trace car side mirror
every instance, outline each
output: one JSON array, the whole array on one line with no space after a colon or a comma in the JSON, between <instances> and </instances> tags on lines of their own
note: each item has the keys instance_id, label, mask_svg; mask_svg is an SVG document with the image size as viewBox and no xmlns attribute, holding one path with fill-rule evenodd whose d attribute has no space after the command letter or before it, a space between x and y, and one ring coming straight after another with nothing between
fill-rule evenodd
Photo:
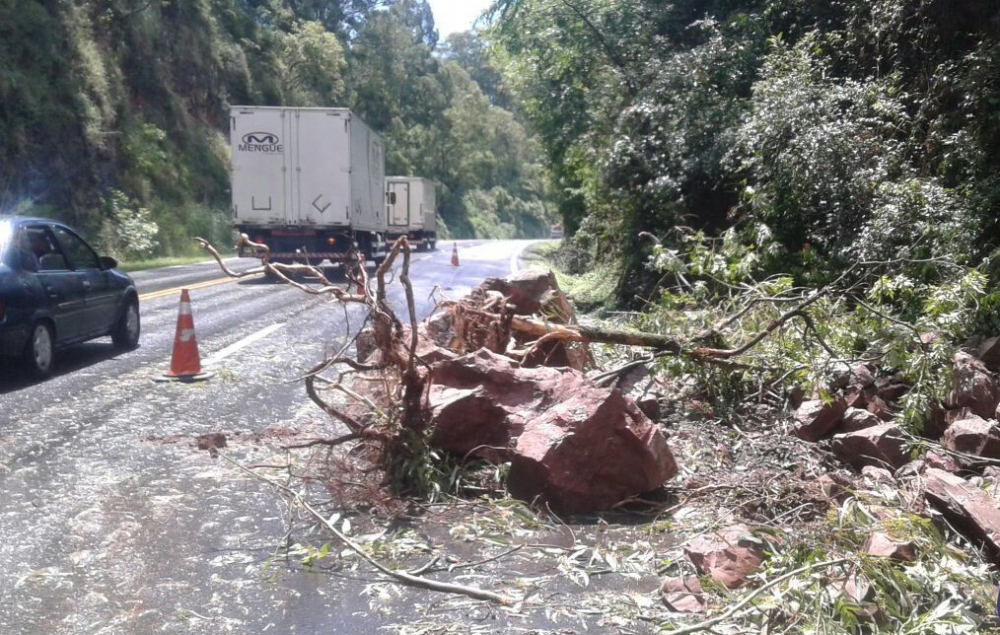
<instances>
[{"instance_id":1,"label":"car side mirror","mask_svg":"<svg viewBox=\"0 0 1000 635\"><path fill-rule=\"evenodd\" d=\"M118 267L118 262L115 258L108 256L100 256L100 264L103 270L108 270L113 269Z\"/></svg>"}]
</instances>

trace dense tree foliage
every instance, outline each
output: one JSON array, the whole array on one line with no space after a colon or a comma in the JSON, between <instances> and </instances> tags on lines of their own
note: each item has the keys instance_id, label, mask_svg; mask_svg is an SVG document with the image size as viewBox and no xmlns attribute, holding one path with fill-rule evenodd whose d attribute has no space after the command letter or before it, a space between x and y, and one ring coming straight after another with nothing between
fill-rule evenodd
<instances>
[{"instance_id":1,"label":"dense tree foliage","mask_svg":"<svg viewBox=\"0 0 1000 635\"><path fill-rule=\"evenodd\" d=\"M619 291L625 300L642 288L648 274L638 233L648 231L667 240L682 240L675 228L686 226L715 233L732 228L752 248L748 255L765 272L796 271L805 276L824 276L859 260L947 256L974 264L997 247L998 170L1000 163L1000 6L988 0L633 0L497 0L488 34L522 112L537 132L550 161L561 214L582 247L617 255L628 263Z\"/></svg>"},{"instance_id":2,"label":"dense tree foliage","mask_svg":"<svg viewBox=\"0 0 1000 635\"><path fill-rule=\"evenodd\" d=\"M387 137L387 172L430 177L439 183L444 221L455 235L538 236L548 226L549 199L580 250L613 256L626 264L619 288L624 299L653 282L640 232L680 241L679 226L716 234L731 229L754 249L751 259L762 269L823 277L858 259L947 255L975 264L999 246L1000 140L1000 8L991 0L648 0L495 0L486 33L457 34L440 43L427 0L119 0L97 3L0 0L0 208L6 211L31 207L115 235L125 218L147 218L161 226L151 250L174 251L193 233L222 234L228 227L227 113L229 104L349 106Z\"/></svg>"},{"instance_id":3,"label":"dense tree foliage","mask_svg":"<svg viewBox=\"0 0 1000 635\"><path fill-rule=\"evenodd\" d=\"M96 234L118 255L135 256L186 250L193 234L229 239L228 107L232 104L351 107L386 137L388 173L429 177L439 182L445 222L456 235L539 235L547 225L539 149L512 114L491 103L500 73L488 70L483 43L472 36L459 57L448 59L436 52L439 38L426 0L200 0L26 1L0 0L0 212L26 211L65 218ZM144 223L156 232L157 239L132 241L146 247L137 253L114 247ZM469 72L493 79L485 96Z\"/></svg>"}]
</instances>

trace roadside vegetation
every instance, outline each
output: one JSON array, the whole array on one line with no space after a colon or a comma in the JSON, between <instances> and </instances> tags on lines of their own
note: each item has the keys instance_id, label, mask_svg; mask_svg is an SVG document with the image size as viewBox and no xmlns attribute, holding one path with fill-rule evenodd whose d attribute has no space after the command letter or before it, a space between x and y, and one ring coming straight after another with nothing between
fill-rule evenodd
<instances>
[{"instance_id":1,"label":"roadside vegetation","mask_svg":"<svg viewBox=\"0 0 1000 635\"><path fill-rule=\"evenodd\" d=\"M638 312L597 311L580 317L582 323L643 333L669 333L682 342L713 342L712 347L741 348L791 313L799 313L800 324L789 321L732 359L709 365L704 358L655 353L647 356L612 345L593 351L603 368L649 368L642 394L656 394L672 448L683 472L667 489L674 494L651 523L688 545L736 522L737 532L728 534L729 546L758 552L762 564L736 593L693 566L685 548L662 545L656 550L670 610L656 619L660 632L911 633L1000 633L996 617L996 556L924 502L919 461L899 470L853 469L825 443L805 443L786 424L803 390L829 402L838 398L832 385L863 359L879 365L879 372L903 380L910 389L894 408L894 418L906 431L910 456L921 460L928 448L948 452L924 434L924 425L952 390L951 361L985 291L986 279L975 270L944 260L923 266L937 269L939 285L925 286L906 280L904 290L878 271L898 263L871 262L823 288L795 287L790 277L755 278L725 241L689 234L687 248L677 253L654 243L646 266L662 276L659 293ZM565 269L571 261L572 245L545 244L526 257L532 264ZM589 301L595 289L586 279L563 270L557 277L575 303L578 290ZM908 552L873 556L873 535L885 536ZM973 477L973 481L997 499L998 479ZM970 474L1000 462L984 458ZM707 619L681 618L681 613L706 614ZM696 602L697 611L677 601Z\"/></svg>"},{"instance_id":2,"label":"roadside vegetation","mask_svg":"<svg viewBox=\"0 0 1000 635\"><path fill-rule=\"evenodd\" d=\"M302 474L293 487L262 477L310 519L282 553L309 568L376 567L383 580L364 589L372 604L391 613L397 583L461 595L456 604L419 605L420 619L393 627L400 633L494 631L493 618L518 628L622 629L671 633L996 633L997 532L958 517L947 501L984 496L988 512L1000 504L999 384L1000 288L1000 10L992 0L631 0L495 0L480 31L439 41L426 1L127 1L111 3L7 3L0 8L0 210L58 216L94 233L103 249L127 263L190 254L192 235L229 245L226 110L233 103L348 106L386 136L387 172L437 180L444 224L452 237L538 238L556 221L567 238L536 249L579 311L509 311L510 295L485 286L468 298L437 298L452 330L432 348L438 362L486 350L519 372L538 351L585 352L574 371L594 386L612 385L651 408L644 418L666 434L680 470L662 489L567 523L548 506L517 501L508 494L510 462L477 455L489 442L457 454L432 445L428 394L435 378L418 344L405 238L371 280L362 268L349 271L346 290L308 267L262 266L301 291L364 307L369 331L313 367L305 380L311 399L338 425L337 434L284 450L283 474ZM702 540L728 540L735 580L714 574L699 555ZM319 482L338 507L334 516L313 511L297 487ZM846 438L877 428L877 460L861 464ZM398 282L409 295L408 315L395 314L385 288ZM964 420L984 429L979 445L946 434ZM954 477L968 497L932 493L933 480ZM460 587L438 587L431 574L450 575ZM473 617L442 623L441 615L461 609ZM846 430L847 411L862 422Z\"/></svg>"},{"instance_id":3,"label":"roadside vegetation","mask_svg":"<svg viewBox=\"0 0 1000 635\"><path fill-rule=\"evenodd\" d=\"M444 236L496 238L542 236L551 224L542 154L534 137L511 111L512 105L478 35L467 32L440 43L429 6L424 0L222 1L193 0L48 3L34 0L0 3L0 213L36 214L67 221L123 260L196 254L191 236L203 236L220 245L231 242L228 124L231 104L349 107L386 138L386 174L420 176L436 180Z\"/></svg>"},{"instance_id":4,"label":"roadside vegetation","mask_svg":"<svg viewBox=\"0 0 1000 635\"><path fill-rule=\"evenodd\" d=\"M915 290L922 311L912 314L907 295L886 280L884 261L865 263L820 287L800 287L783 278L755 279L734 265L726 242L692 234L688 258L677 260L656 243L648 265L674 283L642 312L600 311L563 320L543 303L544 322L507 317L487 292L438 301L445 320L415 328L407 248L402 240L371 280L358 268L346 290L305 266L268 265L277 276L305 292L368 308L367 327L308 373L305 384L312 399L331 419L330 435L287 446L256 468L240 467L287 497L291 519L303 510L309 520L293 526L270 566L290 560L307 570L342 573L378 570L381 578L363 589L371 605L400 633L511 632L521 628L678 633L997 633L995 551L927 496L929 469L952 455L971 486L996 499L1000 460L954 452L925 433L926 412L946 405L956 328L972 314L985 282L975 270L945 260L923 263L935 270L936 285ZM440 347L425 348L441 327L463 373L490 347L526 358L541 345L539 331L551 341L588 342L593 382L612 381L638 401L652 402L681 471L661 488L594 513L567 515L513 498L509 491L512 463L447 451L436 443L442 370L449 353ZM797 393L809 392L818 403L839 401L857 384L860 363L899 394L885 411L905 435L905 456L859 467L836 448L836 440L804 438L789 420ZM401 616L412 588L445 593L441 602L417 603L415 615ZM385 300L388 286L399 283L409 296L408 316L396 315ZM533 249L527 259L561 267L559 247L549 242ZM592 295L596 286L565 273L557 279ZM317 484L336 513L318 512ZM488 335L507 323L507 337ZM528 333L528 353L515 342ZM511 289L507 302L526 301Z\"/></svg>"}]
</instances>

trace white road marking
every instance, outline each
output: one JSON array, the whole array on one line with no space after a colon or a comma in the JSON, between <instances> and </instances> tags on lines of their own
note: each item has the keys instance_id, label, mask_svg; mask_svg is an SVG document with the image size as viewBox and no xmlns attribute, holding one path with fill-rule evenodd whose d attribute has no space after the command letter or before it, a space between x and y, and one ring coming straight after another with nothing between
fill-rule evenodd
<instances>
[{"instance_id":1,"label":"white road marking","mask_svg":"<svg viewBox=\"0 0 1000 635\"><path fill-rule=\"evenodd\" d=\"M278 323L270 326L248 336L223 349L202 361L202 365L205 366L218 363L227 357L253 343L271 334L284 327L286 323Z\"/></svg>"}]
</instances>

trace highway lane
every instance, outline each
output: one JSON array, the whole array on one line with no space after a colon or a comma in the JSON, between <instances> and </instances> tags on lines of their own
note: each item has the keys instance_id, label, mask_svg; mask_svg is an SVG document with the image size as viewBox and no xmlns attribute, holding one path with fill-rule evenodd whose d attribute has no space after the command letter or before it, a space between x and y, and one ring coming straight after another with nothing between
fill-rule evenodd
<instances>
[{"instance_id":1,"label":"highway lane","mask_svg":"<svg viewBox=\"0 0 1000 635\"><path fill-rule=\"evenodd\" d=\"M333 435L341 432L306 398L301 373L344 343L348 324L355 329L362 319L360 306L347 311L329 299L311 297L289 287L257 279L198 286L222 278L214 265L193 265L137 274L144 332L138 350L117 354L108 342L96 341L61 353L56 376L44 382L25 381L9 364L0 370L0 634L200 632L286 632L323 627L331 632L374 633L380 622L366 611L367 601L356 594L331 593L326 583L289 572L266 584L260 570L285 531L283 515L276 495L245 479L233 467L193 448L196 435L222 431L230 441L229 453L242 460L267 460L277 450L268 440ZM435 287L456 298L487 276L506 275L524 242L459 242L461 267L450 267L451 242L432 253L415 253L411 275L420 314L434 307L429 295ZM163 384L151 381L168 369L181 285L190 286L197 337L202 357L217 374L210 382L196 385ZM403 316L405 303L397 286L392 301Z\"/></svg>"}]
</instances>

